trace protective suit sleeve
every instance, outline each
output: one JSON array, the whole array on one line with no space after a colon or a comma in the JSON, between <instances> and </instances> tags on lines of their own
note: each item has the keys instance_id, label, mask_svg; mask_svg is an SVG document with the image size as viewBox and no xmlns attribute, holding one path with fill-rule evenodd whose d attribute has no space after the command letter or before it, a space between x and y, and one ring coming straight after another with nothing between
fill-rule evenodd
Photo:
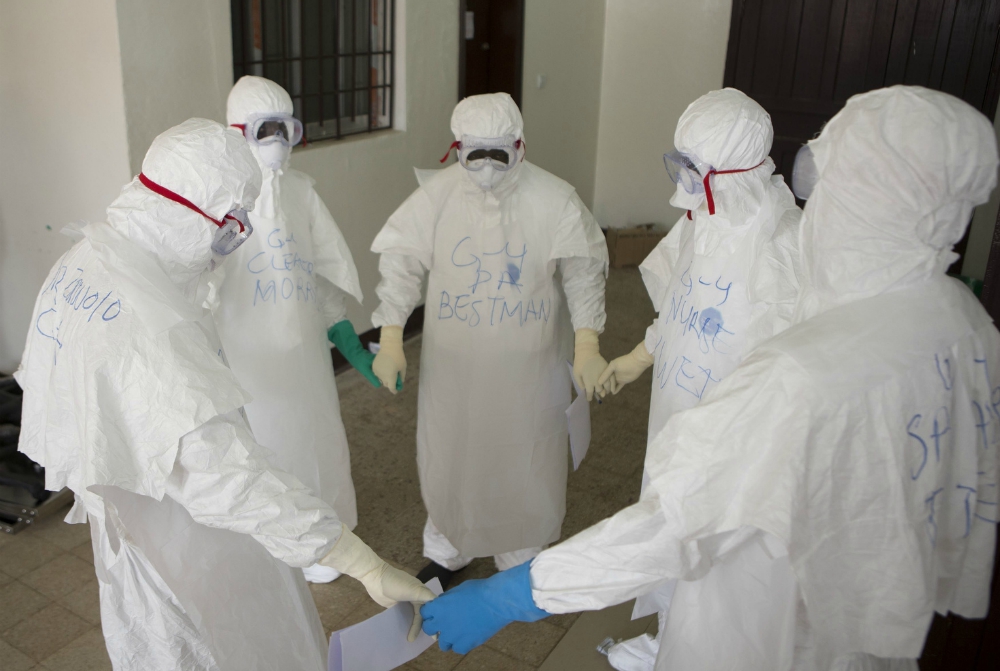
<instances>
[{"instance_id":1,"label":"protective suit sleeve","mask_svg":"<svg viewBox=\"0 0 1000 671\"><path fill-rule=\"evenodd\" d=\"M531 570L532 596L537 607L551 613L563 613L600 609L623 602L649 592L670 579L683 577L692 573L691 559L686 556L679 541L671 534L655 493L647 490L647 494L637 503L624 509L562 543L544 551L533 560Z\"/></svg>"},{"instance_id":2,"label":"protective suit sleeve","mask_svg":"<svg viewBox=\"0 0 1000 671\"><path fill-rule=\"evenodd\" d=\"M272 468L238 410L214 418L181 438L175 466L167 482L166 493L185 508L195 521L206 526L252 535L274 557L292 566L310 566L328 554L341 535L343 526L332 507L317 498L299 481L289 474Z\"/></svg>"},{"instance_id":3,"label":"protective suit sleeve","mask_svg":"<svg viewBox=\"0 0 1000 671\"><path fill-rule=\"evenodd\" d=\"M603 332L606 320L605 301L605 291L607 262L598 258L588 257L572 257L559 259L559 266L562 277L562 283L571 317L574 331L584 328L591 329L599 333Z\"/></svg>"},{"instance_id":4,"label":"protective suit sleeve","mask_svg":"<svg viewBox=\"0 0 1000 671\"><path fill-rule=\"evenodd\" d=\"M560 215L553 234L550 260L554 260L572 257L580 257L598 259L604 263L604 273L606 274L609 260L605 236L593 216L576 193L572 191Z\"/></svg>"},{"instance_id":5,"label":"protective suit sleeve","mask_svg":"<svg viewBox=\"0 0 1000 671\"><path fill-rule=\"evenodd\" d=\"M324 326L328 329L335 324L347 318L347 293L323 276L315 275L317 306L323 319Z\"/></svg>"},{"instance_id":6,"label":"protective suit sleeve","mask_svg":"<svg viewBox=\"0 0 1000 671\"><path fill-rule=\"evenodd\" d=\"M422 284L426 269L417 258L406 254L394 253L382 253L379 263L379 268L382 278L376 288L380 303L373 314L372 321L374 326L404 326L410 314L422 298Z\"/></svg>"}]
</instances>

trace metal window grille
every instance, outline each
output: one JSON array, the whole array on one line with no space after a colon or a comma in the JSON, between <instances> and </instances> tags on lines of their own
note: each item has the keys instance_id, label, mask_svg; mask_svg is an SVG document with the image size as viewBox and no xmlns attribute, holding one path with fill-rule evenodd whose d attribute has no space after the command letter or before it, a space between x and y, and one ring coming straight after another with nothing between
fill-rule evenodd
<instances>
[{"instance_id":1,"label":"metal window grille","mask_svg":"<svg viewBox=\"0 0 1000 671\"><path fill-rule=\"evenodd\" d=\"M294 115L303 122L307 141L338 138L393 127L393 88L394 0L231 0L234 73L236 79L247 74L263 76L281 84L290 93L294 106Z\"/></svg>"}]
</instances>

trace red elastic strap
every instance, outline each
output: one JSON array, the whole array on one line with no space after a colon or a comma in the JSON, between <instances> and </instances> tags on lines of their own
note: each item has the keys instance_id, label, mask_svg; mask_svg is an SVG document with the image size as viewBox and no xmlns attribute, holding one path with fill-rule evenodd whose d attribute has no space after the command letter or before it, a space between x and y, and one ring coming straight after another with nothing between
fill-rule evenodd
<instances>
[{"instance_id":1,"label":"red elastic strap","mask_svg":"<svg viewBox=\"0 0 1000 671\"><path fill-rule=\"evenodd\" d=\"M191 202L178 194L154 182L140 172L139 179L142 184L155 193L167 199L182 205L200 214L214 223L220 228L224 225L221 220L217 220L207 214ZM241 223L241 229L244 228Z\"/></svg>"},{"instance_id":2,"label":"red elastic strap","mask_svg":"<svg viewBox=\"0 0 1000 671\"><path fill-rule=\"evenodd\" d=\"M440 159L440 163L446 162L450 155L452 150L461 148L461 141L454 141L449 147L445 155Z\"/></svg>"},{"instance_id":3,"label":"red elastic strap","mask_svg":"<svg viewBox=\"0 0 1000 671\"><path fill-rule=\"evenodd\" d=\"M522 163L526 154L526 144L522 139L518 139L515 143L515 150L523 147L525 150L520 159Z\"/></svg>"},{"instance_id":4,"label":"red elastic strap","mask_svg":"<svg viewBox=\"0 0 1000 671\"><path fill-rule=\"evenodd\" d=\"M687 210L687 219L689 220L693 220L691 210Z\"/></svg>"},{"instance_id":5,"label":"red elastic strap","mask_svg":"<svg viewBox=\"0 0 1000 671\"><path fill-rule=\"evenodd\" d=\"M705 176L703 181L708 209L710 215L715 215L715 206L710 184L710 178L714 175L719 175L732 174L752 171L760 167L767 160L765 159L755 166L744 169L735 169L718 171L713 169ZM690 219L690 211L689 216Z\"/></svg>"},{"instance_id":6,"label":"red elastic strap","mask_svg":"<svg viewBox=\"0 0 1000 671\"><path fill-rule=\"evenodd\" d=\"M244 124L231 124L231 128L232 127L239 129L240 131L245 133L246 125Z\"/></svg>"}]
</instances>

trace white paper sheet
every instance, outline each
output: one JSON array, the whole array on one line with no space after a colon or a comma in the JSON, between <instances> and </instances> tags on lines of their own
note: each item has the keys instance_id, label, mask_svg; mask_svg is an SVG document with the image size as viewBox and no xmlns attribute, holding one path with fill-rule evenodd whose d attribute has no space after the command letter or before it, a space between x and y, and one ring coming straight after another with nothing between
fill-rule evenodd
<instances>
[{"instance_id":1,"label":"white paper sheet","mask_svg":"<svg viewBox=\"0 0 1000 671\"><path fill-rule=\"evenodd\" d=\"M421 631L415 642L408 642L406 637L412 621L411 603L403 602L360 623L332 633L330 641L328 664L329 671L390 671L412 660L434 644L434 639ZM438 596L443 592L438 578L434 578L425 585Z\"/></svg>"},{"instance_id":2,"label":"white paper sheet","mask_svg":"<svg viewBox=\"0 0 1000 671\"><path fill-rule=\"evenodd\" d=\"M578 469L589 448L591 437L591 425L589 405L584 390L578 387L572 373L572 364L567 362L575 391L577 396L566 411L574 471Z\"/></svg>"}]
</instances>

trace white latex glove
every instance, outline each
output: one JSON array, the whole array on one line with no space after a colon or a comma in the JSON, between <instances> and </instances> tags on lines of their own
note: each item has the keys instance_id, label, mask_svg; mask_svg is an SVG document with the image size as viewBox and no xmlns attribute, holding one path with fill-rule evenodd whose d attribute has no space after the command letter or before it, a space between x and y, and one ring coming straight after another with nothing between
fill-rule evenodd
<instances>
[{"instance_id":1,"label":"white latex glove","mask_svg":"<svg viewBox=\"0 0 1000 671\"><path fill-rule=\"evenodd\" d=\"M379 379L383 387L395 395L397 391L397 375L405 383L406 361L403 349L403 328L399 326L392 326L386 325L381 327L380 348L372 364L372 370Z\"/></svg>"},{"instance_id":2,"label":"white latex glove","mask_svg":"<svg viewBox=\"0 0 1000 671\"><path fill-rule=\"evenodd\" d=\"M577 385L585 390L587 400L592 401L596 388L599 397L604 395L603 389L597 389L598 380L608 364L600 354L599 349L598 334L594 329L582 328L575 332L575 351L573 369L573 375Z\"/></svg>"},{"instance_id":3,"label":"white latex glove","mask_svg":"<svg viewBox=\"0 0 1000 671\"><path fill-rule=\"evenodd\" d=\"M612 361L603 372L598 380L597 385L605 395L609 393L616 394L622 389L625 384L633 382L654 362L654 358L650 355L645 346L644 342L640 342L631 352Z\"/></svg>"},{"instance_id":4,"label":"white latex glove","mask_svg":"<svg viewBox=\"0 0 1000 671\"><path fill-rule=\"evenodd\" d=\"M411 642L415 640L420 631L422 623L419 606L435 598L434 593L412 576L391 566L383 560L345 526L341 536L330 553L320 560L320 564L331 567L360 581L365 587L372 599L385 608L390 607L401 601L411 602L414 613L413 620L406 639Z\"/></svg>"}]
</instances>

